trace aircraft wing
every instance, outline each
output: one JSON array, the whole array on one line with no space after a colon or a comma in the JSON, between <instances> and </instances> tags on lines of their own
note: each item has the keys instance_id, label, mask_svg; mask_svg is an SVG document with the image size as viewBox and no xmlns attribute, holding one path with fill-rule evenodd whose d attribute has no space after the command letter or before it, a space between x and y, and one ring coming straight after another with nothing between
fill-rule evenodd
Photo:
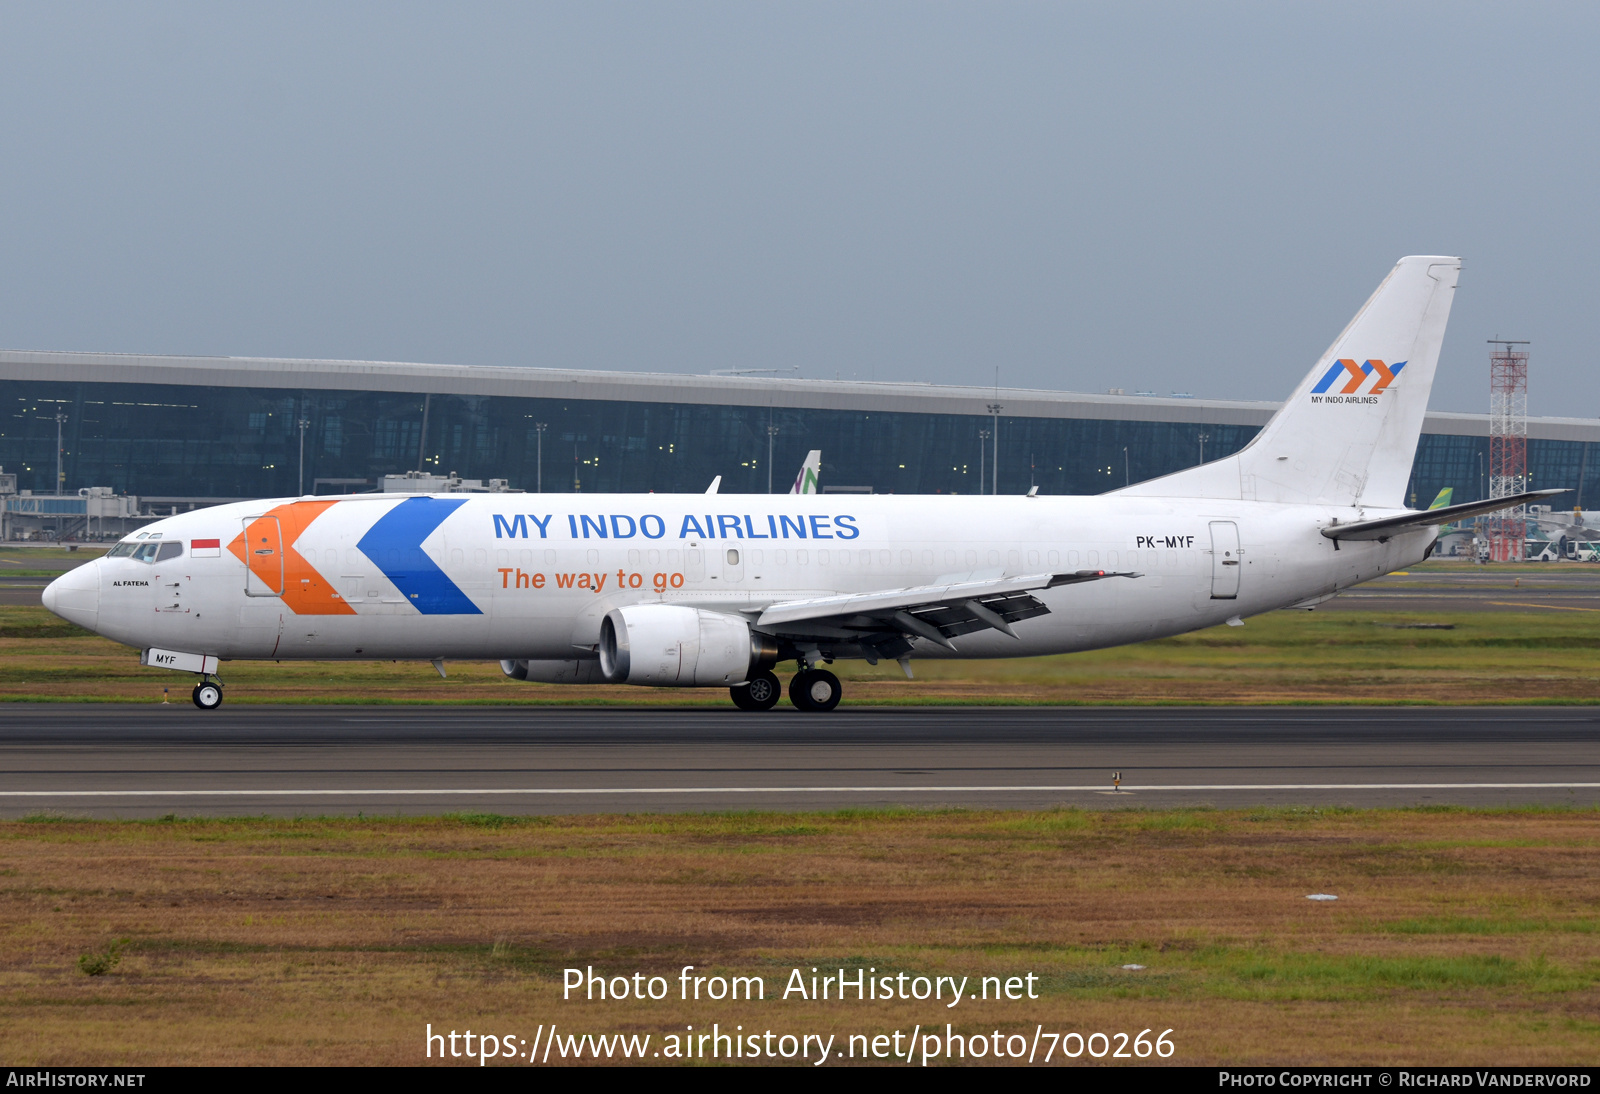
<instances>
[{"instance_id":1,"label":"aircraft wing","mask_svg":"<svg viewBox=\"0 0 1600 1094\"><path fill-rule=\"evenodd\" d=\"M918 635L951 649L950 638L992 627L1014 637L1010 624L1050 612L1032 591L1113 577L1139 577L1137 573L1084 570L1060 574L1046 573L815 598L773 604L762 611L755 624L765 630L788 633L810 631L820 626L835 632L895 632Z\"/></svg>"},{"instance_id":2,"label":"aircraft wing","mask_svg":"<svg viewBox=\"0 0 1600 1094\"><path fill-rule=\"evenodd\" d=\"M1321 534L1329 539L1370 540L1386 540L1392 536L1414 528L1448 524L1462 518L1495 512L1557 494L1569 492L1570 487L1538 490L1492 500L1466 503L1371 520L1330 525L1321 529Z\"/></svg>"}]
</instances>

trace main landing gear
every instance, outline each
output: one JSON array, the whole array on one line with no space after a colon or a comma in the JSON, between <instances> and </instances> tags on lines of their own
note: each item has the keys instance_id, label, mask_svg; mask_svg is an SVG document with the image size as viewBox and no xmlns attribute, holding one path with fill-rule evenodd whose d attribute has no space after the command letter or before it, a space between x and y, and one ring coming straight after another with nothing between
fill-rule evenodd
<instances>
[{"instance_id":1,"label":"main landing gear","mask_svg":"<svg viewBox=\"0 0 1600 1094\"><path fill-rule=\"evenodd\" d=\"M776 705L782 694L782 685L776 675L769 671L764 670L751 675L746 684L730 688L730 694L734 703L739 709L749 711L766 711Z\"/></svg>"},{"instance_id":2,"label":"main landing gear","mask_svg":"<svg viewBox=\"0 0 1600 1094\"><path fill-rule=\"evenodd\" d=\"M792 678L789 691L791 701L796 709L807 712L827 712L837 707L842 696L842 688L839 680L833 673L822 669L803 669Z\"/></svg>"},{"instance_id":3,"label":"main landing gear","mask_svg":"<svg viewBox=\"0 0 1600 1094\"><path fill-rule=\"evenodd\" d=\"M223 695L221 684L211 679L204 679L196 685L192 692L192 700L195 706L203 710L214 710L221 706Z\"/></svg>"},{"instance_id":4,"label":"main landing gear","mask_svg":"<svg viewBox=\"0 0 1600 1094\"><path fill-rule=\"evenodd\" d=\"M842 687L837 677L826 669L802 669L790 680L789 695L792 704L798 710L806 712L827 712L837 707L842 696ZM771 710L782 696L783 687L777 676L770 671L763 670L751 675L747 683L729 689L733 702L739 709L752 712Z\"/></svg>"}]
</instances>

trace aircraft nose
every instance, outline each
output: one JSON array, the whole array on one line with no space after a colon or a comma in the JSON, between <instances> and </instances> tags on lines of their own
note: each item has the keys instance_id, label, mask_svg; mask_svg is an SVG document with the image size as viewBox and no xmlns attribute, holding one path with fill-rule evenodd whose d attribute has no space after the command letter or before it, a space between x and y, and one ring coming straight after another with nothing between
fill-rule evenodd
<instances>
[{"instance_id":1,"label":"aircraft nose","mask_svg":"<svg viewBox=\"0 0 1600 1094\"><path fill-rule=\"evenodd\" d=\"M84 564L64 574L50 583L43 591L41 598L44 607L60 617L83 627L94 629L97 619L101 580L101 562L96 560Z\"/></svg>"}]
</instances>

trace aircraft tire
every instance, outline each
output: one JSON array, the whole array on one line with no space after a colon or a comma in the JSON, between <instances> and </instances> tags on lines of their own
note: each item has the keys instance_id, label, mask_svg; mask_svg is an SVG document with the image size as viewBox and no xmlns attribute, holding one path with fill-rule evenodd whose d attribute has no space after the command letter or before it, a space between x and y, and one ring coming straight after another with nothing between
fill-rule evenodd
<instances>
[{"instance_id":1,"label":"aircraft tire","mask_svg":"<svg viewBox=\"0 0 1600 1094\"><path fill-rule=\"evenodd\" d=\"M196 685L192 693L192 700L195 706L204 710L215 710L222 704L223 694L220 685L208 682L203 682Z\"/></svg>"},{"instance_id":2,"label":"aircraft tire","mask_svg":"<svg viewBox=\"0 0 1600 1094\"><path fill-rule=\"evenodd\" d=\"M762 711L769 710L776 705L782 695L782 684L773 673L764 670L751 675L746 684L730 688L730 694L734 703L739 709L747 711Z\"/></svg>"},{"instance_id":3,"label":"aircraft tire","mask_svg":"<svg viewBox=\"0 0 1600 1094\"><path fill-rule=\"evenodd\" d=\"M842 697L842 687L837 677L827 670L814 669L798 672L791 680L789 691L791 702L799 711L818 713L831 711L838 705Z\"/></svg>"}]
</instances>

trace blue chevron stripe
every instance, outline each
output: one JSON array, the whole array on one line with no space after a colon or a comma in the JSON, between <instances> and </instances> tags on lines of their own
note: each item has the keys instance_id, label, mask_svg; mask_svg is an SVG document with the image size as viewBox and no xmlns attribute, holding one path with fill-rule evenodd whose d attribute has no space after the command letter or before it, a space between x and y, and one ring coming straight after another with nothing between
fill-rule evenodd
<instances>
[{"instance_id":1,"label":"blue chevron stripe","mask_svg":"<svg viewBox=\"0 0 1600 1094\"><path fill-rule=\"evenodd\" d=\"M482 614L480 610L422 549L422 542L467 499L450 500L427 497L414 497L401 502L376 522L359 541L358 547L394 584L414 607L423 614L464 615Z\"/></svg>"}]
</instances>

